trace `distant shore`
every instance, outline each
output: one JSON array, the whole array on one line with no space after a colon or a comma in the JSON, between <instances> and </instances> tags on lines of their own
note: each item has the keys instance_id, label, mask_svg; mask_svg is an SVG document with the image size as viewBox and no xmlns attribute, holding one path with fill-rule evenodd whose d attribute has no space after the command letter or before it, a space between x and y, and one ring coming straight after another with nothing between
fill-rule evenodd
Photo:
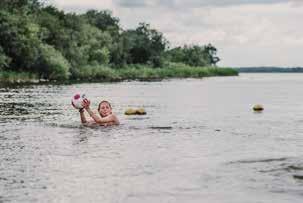
<instances>
[{"instance_id":1,"label":"distant shore","mask_svg":"<svg viewBox=\"0 0 303 203\"><path fill-rule=\"evenodd\" d=\"M234 69L241 73L303 73L303 67L288 67L290 68L284 67L239 67Z\"/></svg>"}]
</instances>

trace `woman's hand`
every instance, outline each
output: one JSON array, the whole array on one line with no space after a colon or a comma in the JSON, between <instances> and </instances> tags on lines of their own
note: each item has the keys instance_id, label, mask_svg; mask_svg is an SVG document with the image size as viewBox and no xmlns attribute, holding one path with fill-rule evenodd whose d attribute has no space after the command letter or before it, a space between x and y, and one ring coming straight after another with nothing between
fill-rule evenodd
<instances>
[{"instance_id":1,"label":"woman's hand","mask_svg":"<svg viewBox=\"0 0 303 203\"><path fill-rule=\"evenodd\" d=\"M76 109L77 109L76 106L72 103L74 102L71 102L72 106Z\"/></svg>"},{"instance_id":2,"label":"woman's hand","mask_svg":"<svg viewBox=\"0 0 303 203\"><path fill-rule=\"evenodd\" d=\"M90 108L90 101L88 99L84 99L82 103L83 108L88 109Z\"/></svg>"}]
</instances>

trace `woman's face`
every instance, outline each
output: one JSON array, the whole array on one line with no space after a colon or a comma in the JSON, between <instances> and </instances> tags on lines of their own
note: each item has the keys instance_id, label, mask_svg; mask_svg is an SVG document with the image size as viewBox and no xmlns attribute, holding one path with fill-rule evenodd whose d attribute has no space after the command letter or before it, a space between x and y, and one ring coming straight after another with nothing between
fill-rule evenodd
<instances>
[{"instance_id":1,"label":"woman's face","mask_svg":"<svg viewBox=\"0 0 303 203\"><path fill-rule=\"evenodd\" d=\"M105 117L111 114L112 112L112 110L110 106L107 102L102 102L100 105L100 107L99 112L102 117Z\"/></svg>"}]
</instances>

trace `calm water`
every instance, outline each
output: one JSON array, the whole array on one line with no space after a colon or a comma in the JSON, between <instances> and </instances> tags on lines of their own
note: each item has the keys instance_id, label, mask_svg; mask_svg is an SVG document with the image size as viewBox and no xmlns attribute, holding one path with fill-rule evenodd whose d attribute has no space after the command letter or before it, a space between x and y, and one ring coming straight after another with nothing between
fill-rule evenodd
<instances>
[{"instance_id":1,"label":"calm water","mask_svg":"<svg viewBox=\"0 0 303 203\"><path fill-rule=\"evenodd\" d=\"M0 88L0 202L108 202L112 203L209 202L228 203L303 202L303 74L242 74L238 77L218 77L199 79L172 80L157 82L132 82L93 84L83 84L55 86L49 85L12 88ZM81 126L78 112L70 106L70 98L76 92L84 92L92 101L92 107L96 109L99 100L104 99L111 101L114 109L122 124L115 127L96 127L90 128ZM147 112L145 116L125 116L124 111L130 107L144 107ZM262 103L265 109L262 113L254 113L251 109L255 103Z\"/></svg>"}]
</instances>

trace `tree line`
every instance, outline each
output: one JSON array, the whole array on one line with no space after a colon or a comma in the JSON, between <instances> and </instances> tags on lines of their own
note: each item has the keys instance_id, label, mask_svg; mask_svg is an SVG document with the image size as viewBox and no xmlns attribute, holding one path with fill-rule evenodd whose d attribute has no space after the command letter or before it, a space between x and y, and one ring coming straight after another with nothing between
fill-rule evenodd
<instances>
[{"instance_id":1,"label":"tree line","mask_svg":"<svg viewBox=\"0 0 303 203\"><path fill-rule=\"evenodd\" d=\"M67 13L43 2L38 0L0 0L0 71L18 71L35 73L39 75L39 78L50 79L75 79L85 77L85 74L91 70L97 70L96 67L109 67L115 69L122 69L130 65L138 64L156 68L165 68L168 63L180 63L195 67L214 66L220 59L216 56L217 50L213 45L209 44L203 46L195 45L184 45L183 47L169 48L169 42L160 31L153 29L148 23L139 23L135 29L128 29L124 30L120 25L119 18L113 16L112 12L107 10L90 10L85 13L80 14L72 13Z\"/></svg>"}]
</instances>

